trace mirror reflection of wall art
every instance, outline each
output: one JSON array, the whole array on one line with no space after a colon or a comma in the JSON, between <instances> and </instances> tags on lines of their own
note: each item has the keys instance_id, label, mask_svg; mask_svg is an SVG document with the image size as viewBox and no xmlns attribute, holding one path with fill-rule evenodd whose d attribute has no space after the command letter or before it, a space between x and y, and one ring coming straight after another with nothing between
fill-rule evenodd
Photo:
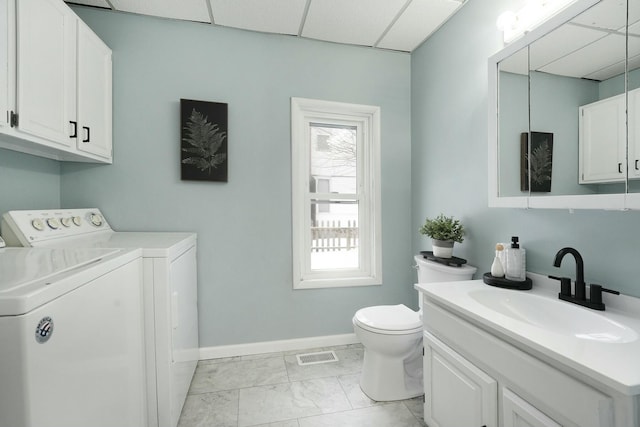
<instances>
[{"instance_id":1,"label":"mirror reflection of wall art","mask_svg":"<svg viewBox=\"0 0 640 427\"><path fill-rule=\"evenodd\" d=\"M181 180L215 181L228 182L228 148L227 144L228 118L228 105L224 103L180 99L181 117Z\"/></svg>"},{"instance_id":2,"label":"mirror reflection of wall art","mask_svg":"<svg viewBox=\"0 0 640 427\"><path fill-rule=\"evenodd\" d=\"M521 191L529 191L529 181L531 182L531 192L551 192L552 168L553 140L553 133L543 132L531 132L530 162L528 162L529 145L528 138L528 133L521 133ZM531 179L529 180L529 172L528 163L530 163Z\"/></svg>"}]
</instances>

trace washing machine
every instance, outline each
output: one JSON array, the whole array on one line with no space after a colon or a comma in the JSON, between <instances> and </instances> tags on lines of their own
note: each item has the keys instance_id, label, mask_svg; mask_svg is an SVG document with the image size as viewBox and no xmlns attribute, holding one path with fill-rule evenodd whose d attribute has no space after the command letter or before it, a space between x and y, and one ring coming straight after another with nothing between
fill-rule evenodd
<instances>
[{"instance_id":1,"label":"washing machine","mask_svg":"<svg viewBox=\"0 0 640 427\"><path fill-rule=\"evenodd\" d=\"M138 427L147 423L141 277L142 263L140 250L88 249L0 248L0 427L52 427L123 426Z\"/></svg>"},{"instance_id":2,"label":"washing machine","mask_svg":"<svg viewBox=\"0 0 640 427\"><path fill-rule=\"evenodd\" d=\"M95 208L74 209L11 211L2 216L2 234L8 246L75 248L140 248L142 252L143 276L144 326L145 335L148 421L149 427L176 427L199 358L197 294L196 234L179 232L121 232L113 230L100 210Z\"/></svg>"}]
</instances>

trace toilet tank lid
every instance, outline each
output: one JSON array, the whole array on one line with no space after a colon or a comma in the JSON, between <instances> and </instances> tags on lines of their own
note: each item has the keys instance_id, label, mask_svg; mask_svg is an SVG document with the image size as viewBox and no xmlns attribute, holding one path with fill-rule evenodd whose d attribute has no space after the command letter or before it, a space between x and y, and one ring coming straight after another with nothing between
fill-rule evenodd
<instances>
[{"instance_id":1,"label":"toilet tank lid","mask_svg":"<svg viewBox=\"0 0 640 427\"><path fill-rule=\"evenodd\" d=\"M410 330L422 327L422 322L418 313L414 311L402 304L396 305L387 305L367 307L357 311L355 315L356 320L363 324L376 329L397 331L402 330Z\"/></svg>"},{"instance_id":2,"label":"toilet tank lid","mask_svg":"<svg viewBox=\"0 0 640 427\"><path fill-rule=\"evenodd\" d=\"M476 267L466 264L459 266L449 266L425 259L422 255L415 255L414 258L417 263L429 268L439 271L444 272L451 275L459 275L464 276L473 275L477 271Z\"/></svg>"}]
</instances>

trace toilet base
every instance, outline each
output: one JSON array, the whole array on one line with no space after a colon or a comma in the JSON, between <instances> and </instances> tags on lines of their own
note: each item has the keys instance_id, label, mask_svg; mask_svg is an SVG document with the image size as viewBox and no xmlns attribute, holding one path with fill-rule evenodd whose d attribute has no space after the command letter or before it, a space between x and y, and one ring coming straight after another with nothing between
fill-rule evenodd
<instances>
[{"instance_id":1,"label":"toilet base","mask_svg":"<svg viewBox=\"0 0 640 427\"><path fill-rule=\"evenodd\" d=\"M403 361L396 358L390 358L383 355L365 350L362 371L360 381L360 388L369 398L375 401L393 401L410 399L424 394L423 381L422 340L416 341L412 355Z\"/></svg>"}]
</instances>

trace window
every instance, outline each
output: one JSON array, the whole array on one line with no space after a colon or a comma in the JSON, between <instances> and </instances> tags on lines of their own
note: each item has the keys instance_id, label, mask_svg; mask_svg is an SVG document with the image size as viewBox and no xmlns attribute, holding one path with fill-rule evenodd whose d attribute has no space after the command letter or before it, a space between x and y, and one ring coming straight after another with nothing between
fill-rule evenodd
<instances>
[{"instance_id":1,"label":"window","mask_svg":"<svg viewBox=\"0 0 640 427\"><path fill-rule=\"evenodd\" d=\"M295 289L369 285L381 284L380 179L379 145L380 107L297 98L292 98L292 157L293 281Z\"/></svg>"}]
</instances>

